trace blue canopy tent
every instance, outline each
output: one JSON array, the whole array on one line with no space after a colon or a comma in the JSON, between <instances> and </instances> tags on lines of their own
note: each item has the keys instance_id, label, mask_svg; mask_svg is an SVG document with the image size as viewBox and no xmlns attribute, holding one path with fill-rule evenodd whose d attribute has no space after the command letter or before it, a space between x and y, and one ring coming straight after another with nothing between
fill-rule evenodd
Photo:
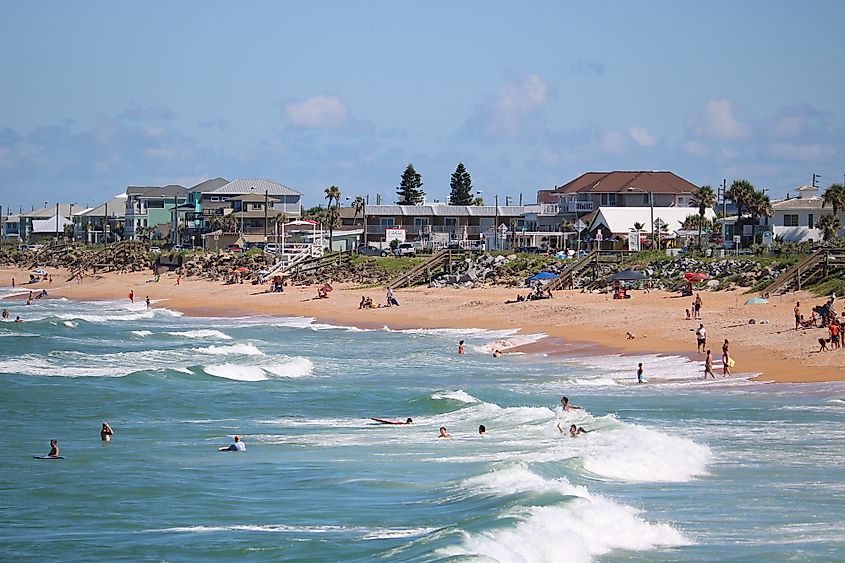
<instances>
[{"instance_id":1,"label":"blue canopy tent","mask_svg":"<svg viewBox=\"0 0 845 563\"><path fill-rule=\"evenodd\" d=\"M529 281L545 281L553 279L557 279L560 275L549 272L542 271L526 279Z\"/></svg>"}]
</instances>

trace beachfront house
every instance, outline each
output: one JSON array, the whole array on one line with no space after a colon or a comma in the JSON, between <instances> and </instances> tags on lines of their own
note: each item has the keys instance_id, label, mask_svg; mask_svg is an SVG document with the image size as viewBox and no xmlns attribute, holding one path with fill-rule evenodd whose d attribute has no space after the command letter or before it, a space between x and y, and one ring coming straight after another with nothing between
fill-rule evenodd
<instances>
[{"instance_id":1,"label":"beachfront house","mask_svg":"<svg viewBox=\"0 0 845 563\"><path fill-rule=\"evenodd\" d=\"M232 181L218 178L198 184L191 188L186 203L172 211L170 221L173 242L190 240L195 245L201 245L204 235L218 232L216 242L220 242L221 238L251 242L266 242L273 235L276 223L281 219L295 219L301 216L303 194L282 184L264 179L240 179Z\"/></svg>"},{"instance_id":2,"label":"beachfront house","mask_svg":"<svg viewBox=\"0 0 845 563\"><path fill-rule=\"evenodd\" d=\"M20 215L17 214L11 215L0 216L0 238L0 242L10 242L19 243L21 242L20 231Z\"/></svg>"},{"instance_id":3,"label":"beachfront house","mask_svg":"<svg viewBox=\"0 0 845 563\"><path fill-rule=\"evenodd\" d=\"M22 241L27 242L47 241L57 238L56 227L57 221L59 226L58 238L62 238L64 234L64 226L72 222L68 219L73 216L74 204L70 203L64 203L49 205L46 201L44 207L19 214L19 234ZM52 221L52 231L46 222L58 216L60 219ZM81 209L76 205L77 210Z\"/></svg>"},{"instance_id":4,"label":"beachfront house","mask_svg":"<svg viewBox=\"0 0 845 563\"><path fill-rule=\"evenodd\" d=\"M510 247L514 229L520 225L526 207L510 205L502 206L480 205L456 206L440 203L412 206L400 205L366 205L362 219L366 244L389 244L392 240L416 242L426 245L442 246L454 241L483 244L490 249Z\"/></svg>"},{"instance_id":5,"label":"beachfront house","mask_svg":"<svg viewBox=\"0 0 845 563\"><path fill-rule=\"evenodd\" d=\"M127 194L123 193L116 196L110 200L90 209L81 209L73 214L73 222L74 226L73 235L74 240L90 244L99 244L107 241L123 240L126 235L126 223L125 219Z\"/></svg>"},{"instance_id":6,"label":"beachfront house","mask_svg":"<svg viewBox=\"0 0 845 563\"><path fill-rule=\"evenodd\" d=\"M538 204L553 204L559 206L557 220L573 222L577 219L593 212L600 207L688 207L692 200L692 196L697 186L672 172L666 171L615 171L611 172L587 172L563 185L538 191Z\"/></svg>"},{"instance_id":7,"label":"beachfront house","mask_svg":"<svg viewBox=\"0 0 845 563\"><path fill-rule=\"evenodd\" d=\"M633 229L636 223L644 226L639 233L639 240L644 243L651 240L652 232L654 232L654 238L664 244L677 238L685 219L691 215L698 215L698 209L694 207L599 207L586 230L582 234L582 240L588 243L596 243L603 248L611 248L612 242L627 243L630 237L636 237L638 232ZM705 218L713 221L716 216L712 209L705 209ZM640 249L639 245L635 244L629 248ZM629 247L626 243L625 248Z\"/></svg>"},{"instance_id":8,"label":"beachfront house","mask_svg":"<svg viewBox=\"0 0 845 563\"><path fill-rule=\"evenodd\" d=\"M834 214L831 206L823 207L823 199L819 194L819 189L813 186L802 186L797 189L798 197L790 197L772 202L773 215L770 221L770 228L775 238L780 238L788 242L815 242L823 239L823 231L815 227L820 217ZM845 210L839 210L837 217L843 226L838 231L837 236L845 236Z\"/></svg>"},{"instance_id":9,"label":"beachfront house","mask_svg":"<svg viewBox=\"0 0 845 563\"><path fill-rule=\"evenodd\" d=\"M131 240L140 240L148 237L157 238L169 230L169 226L171 215L171 209L186 202L189 190L179 185L172 184L165 186L127 186L124 214L125 218L125 238Z\"/></svg>"}]
</instances>

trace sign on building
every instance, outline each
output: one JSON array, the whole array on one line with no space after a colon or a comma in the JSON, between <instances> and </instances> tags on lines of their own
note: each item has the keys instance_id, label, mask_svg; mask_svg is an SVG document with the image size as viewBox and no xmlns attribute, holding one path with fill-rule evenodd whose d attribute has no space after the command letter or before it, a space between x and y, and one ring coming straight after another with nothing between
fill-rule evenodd
<instances>
[{"instance_id":1,"label":"sign on building","mask_svg":"<svg viewBox=\"0 0 845 563\"><path fill-rule=\"evenodd\" d=\"M406 241L406 230L402 228L386 228L385 232L385 236L386 242L390 242L397 239L400 243Z\"/></svg>"},{"instance_id":2,"label":"sign on building","mask_svg":"<svg viewBox=\"0 0 845 563\"><path fill-rule=\"evenodd\" d=\"M628 250L632 252L638 252L641 250L640 246L641 238L640 231L636 230L630 230L628 238Z\"/></svg>"}]
</instances>

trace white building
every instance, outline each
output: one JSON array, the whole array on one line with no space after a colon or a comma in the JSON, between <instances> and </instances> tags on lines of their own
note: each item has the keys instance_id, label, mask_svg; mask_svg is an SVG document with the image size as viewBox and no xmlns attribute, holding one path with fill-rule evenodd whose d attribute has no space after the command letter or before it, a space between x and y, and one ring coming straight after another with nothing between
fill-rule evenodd
<instances>
[{"instance_id":1,"label":"white building","mask_svg":"<svg viewBox=\"0 0 845 563\"><path fill-rule=\"evenodd\" d=\"M773 234L776 238L781 237L787 242L819 241L823 239L823 232L814 226L822 215L832 215L833 211L831 207L822 207L823 198L818 195L818 188L811 186L803 186L797 189L799 197L775 201L772 205L774 213L771 222ZM845 225L845 210L839 210L838 216L843 225ZM843 229L839 230L838 236L843 236Z\"/></svg>"},{"instance_id":2,"label":"white building","mask_svg":"<svg viewBox=\"0 0 845 563\"><path fill-rule=\"evenodd\" d=\"M664 239L667 233L673 233L681 229L681 226L685 219L691 215L698 215L698 207L636 207L600 207L587 230L592 233L599 229L606 235L627 235L633 230L635 222L644 225L642 233L650 233L652 229L651 219L653 215L655 223L659 222L666 225L667 229L664 233ZM713 221L716 216L712 209L705 209L705 218Z\"/></svg>"}]
</instances>

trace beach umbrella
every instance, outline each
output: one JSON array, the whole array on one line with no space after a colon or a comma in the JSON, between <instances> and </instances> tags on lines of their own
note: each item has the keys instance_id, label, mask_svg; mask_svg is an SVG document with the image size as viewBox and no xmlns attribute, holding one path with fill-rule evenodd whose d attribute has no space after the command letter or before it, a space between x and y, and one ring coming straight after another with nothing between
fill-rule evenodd
<instances>
[{"instance_id":1,"label":"beach umbrella","mask_svg":"<svg viewBox=\"0 0 845 563\"><path fill-rule=\"evenodd\" d=\"M754 298L749 299L744 303L748 305L763 304L767 304L769 300L762 298L758 297L754 297Z\"/></svg>"},{"instance_id":2,"label":"beach umbrella","mask_svg":"<svg viewBox=\"0 0 845 563\"><path fill-rule=\"evenodd\" d=\"M698 282L709 279L711 277L705 273L699 272L689 272L684 274L683 278L690 282Z\"/></svg>"},{"instance_id":3,"label":"beach umbrella","mask_svg":"<svg viewBox=\"0 0 845 563\"><path fill-rule=\"evenodd\" d=\"M243 267L240 267L236 268L237 273L238 272L244 273L249 272L249 268Z\"/></svg>"},{"instance_id":4,"label":"beach umbrella","mask_svg":"<svg viewBox=\"0 0 845 563\"><path fill-rule=\"evenodd\" d=\"M632 270L628 269L616 273L608 278L611 281L637 281L647 279L647 275L641 272L639 272Z\"/></svg>"},{"instance_id":5,"label":"beach umbrella","mask_svg":"<svg viewBox=\"0 0 845 563\"><path fill-rule=\"evenodd\" d=\"M559 275L550 272L542 271L528 278L529 281L533 281L548 280L555 279L559 277Z\"/></svg>"},{"instance_id":6,"label":"beach umbrella","mask_svg":"<svg viewBox=\"0 0 845 563\"><path fill-rule=\"evenodd\" d=\"M32 271L31 272L32 274L37 275L42 275L40 276L48 275L48 273L44 270L39 268Z\"/></svg>"}]
</instances>

